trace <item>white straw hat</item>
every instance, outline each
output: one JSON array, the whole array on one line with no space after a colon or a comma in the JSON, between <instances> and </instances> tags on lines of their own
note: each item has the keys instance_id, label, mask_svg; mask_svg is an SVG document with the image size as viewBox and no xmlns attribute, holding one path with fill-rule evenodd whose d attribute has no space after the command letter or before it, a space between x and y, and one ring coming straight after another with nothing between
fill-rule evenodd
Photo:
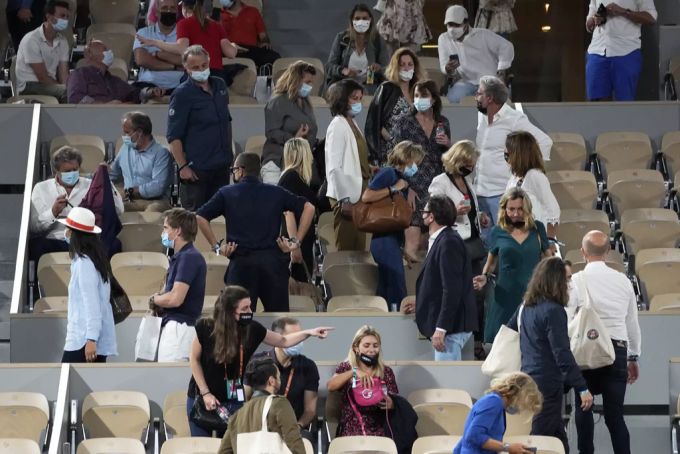
<instances>
[{"instance_id":1,"label":"white straw hat","mask_svg":"<svg viewBox=\"0 0 680 454\"><path fill-rule=\"evenodd\" d=\"M58 219L57 221L72 229L88 233L97 234L101 233L101 228L95 225L95 216L93 212L88 209L80 207L73 207L69 213L66 219Z\"/></svg>"}]
</instances>

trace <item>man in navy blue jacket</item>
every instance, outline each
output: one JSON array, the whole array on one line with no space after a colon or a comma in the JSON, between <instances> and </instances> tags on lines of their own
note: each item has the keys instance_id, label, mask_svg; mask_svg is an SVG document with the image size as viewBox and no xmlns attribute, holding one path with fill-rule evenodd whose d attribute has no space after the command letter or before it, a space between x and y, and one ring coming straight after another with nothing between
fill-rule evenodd
<instances>
[{"instance_id":1,"label":"man in navy blue jacket","mask_svg":"<svg viewBox=\"0 0 680 454\"><path fill-rule=\"evenodd\" d=\"M423 335L431 339L434 350L435 361L454 360L461 360L462 348L477 328L477 312L473 287L471 264L463 240L453 228L457 214L455 206L451 200L445 196L438 195L430 198L422 213L423 222L428 228L430 234L428 252L416 285L416 302L406 302L406 313L415 310L417 326Z\"/></svg>"}]
</instances>

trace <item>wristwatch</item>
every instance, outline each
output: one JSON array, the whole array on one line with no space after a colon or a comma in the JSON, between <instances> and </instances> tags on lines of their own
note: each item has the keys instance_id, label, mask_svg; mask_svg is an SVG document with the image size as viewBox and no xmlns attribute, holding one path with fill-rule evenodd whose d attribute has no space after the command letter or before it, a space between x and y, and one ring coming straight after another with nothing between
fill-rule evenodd
<instances>
[{"instance_id":1,"label":"wristwatch","mask_svg":"<svg viewBox=\"0 0 680 454\"><path fill-rule=\"evenodd\" d=\"M501 452L509 452L510 448L510 443L504 443Z\"/></svg>"},{"instance_id":2,"label":"wristwatch","mask_svg":"<svg viewBox=\"0 0 680 454\"><path fill-rule=\"evenodd\" d=\"M294 236L289 238L289 243L295 244L298 245L299 243L298 239Z\"/></svg>"},{"instance_id":3,"label":"wristwatch","mask_svg":"<svg viewBox=\"0 0 680 454\"><path fill-rule=\"evenodd\" d=\"M637 362L639 358L639 356L637 355L628 355L627 361L630 362Z\"/></svg>"}]
</instances>

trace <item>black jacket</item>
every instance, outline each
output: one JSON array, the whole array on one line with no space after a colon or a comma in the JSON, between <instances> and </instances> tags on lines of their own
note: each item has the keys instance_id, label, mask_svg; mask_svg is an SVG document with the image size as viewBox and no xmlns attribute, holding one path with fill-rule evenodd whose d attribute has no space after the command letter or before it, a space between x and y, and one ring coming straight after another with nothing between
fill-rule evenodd
<instances>
[{"instance_id":1,"label":"black jacket","mask_svg":"<svg viewBox=\"0 0 680 454\"><path fill-rule=\"evenodd\" d=\"M381 133L382 128L386 125L397 102L402 95L401 87L387 80L381 84L376 91L369 107L365 124L365 136L369 150L369 162L376 162L381 166L386 160L387 156L381 156L381 143L384 140Z\"/></svg>"},{"instance_id":2,"label":"black jacket","mask_svg":"<svg viewBox=\"0 0 680 454\"><path fill-rule=\"evenodd\" d=\"M563 307L556 302L544 298L537 305L523 307L520 329L521 371L526 373L534 379L543 394L548 394L564 389L564 385L573 387L579 392L587 389L587 385L577 364L571 352L567 326L567 314ZM518 310L509 322L508 327L516 330Z\"/></svg>"},{"instance_id":3,"label":"black jacket","mask_svg":"<svg viewBox=\"0 0 680 454\"><path fill-rule=\"evenodd\" d=\"M334 39L328 59L325 65L325 71L328 85L329 85L346 77L341 74L342 69L347 67L352 53L356 48L354 41L351 40L350 35L347 30L338 33ZM390 56L387 50L385 42L378 33L375 33L372 40L367 43L365 50L369 66L374 63L378 63L383 69L375 75L378 81L382 79L383 73L389 62Z\"/></svg>"},{"instance_id":4,"label":"black jacket","mask_svg":"<svg viewBox=\"0 0 680 454\"><path fill-rule=\"evenodd\" d=\"M389 416L386 420L385 429L385 436L392 438L396 445L399 454L411 454L413 444L417 438L416 426L418 417L415 411L411 405L405 398L398 395L390 395L394 403L394 409L389 412Z\"/></svg>"},{"instance_id":5,"label":"black jacket","mask_svg":"<svg viewBox=\"0 0 680 454\"><path fill-rule=\"evenodd\" d=\"M477 311L473 286L471 264L464 242L456 231L449 226L440 232L427 255L416 283L416 322L421 333L429 338L433 335L437 327L445 329L448 334L473 331L478 330Z\"/></svg>"}]
</instances>

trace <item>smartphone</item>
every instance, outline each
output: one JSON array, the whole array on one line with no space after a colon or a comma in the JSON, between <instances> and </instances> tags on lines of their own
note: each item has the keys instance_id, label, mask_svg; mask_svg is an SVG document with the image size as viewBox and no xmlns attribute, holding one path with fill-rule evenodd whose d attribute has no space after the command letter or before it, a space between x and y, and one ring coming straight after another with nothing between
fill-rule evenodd
<instances>
[{"instance_id":1,"label":"smartphone","mask_svg":"<svg viewBox=\"0 0 680 454\"><path fill-rule=\"evenodd\" d=\"M449 61L459 60L458 55L459 54L451 54L449 58Z\"/></svg>"},{"instance_id":2,"label":"smartphone","mask_svg":"<svg viewBox=\"0 0 680 454\"><path fill-rule=\"evenodd\" d=\"M535 454L537 454L538 450L538 448L536 447L526 447L525 450Z\"/></svg>"}]
</instances>

